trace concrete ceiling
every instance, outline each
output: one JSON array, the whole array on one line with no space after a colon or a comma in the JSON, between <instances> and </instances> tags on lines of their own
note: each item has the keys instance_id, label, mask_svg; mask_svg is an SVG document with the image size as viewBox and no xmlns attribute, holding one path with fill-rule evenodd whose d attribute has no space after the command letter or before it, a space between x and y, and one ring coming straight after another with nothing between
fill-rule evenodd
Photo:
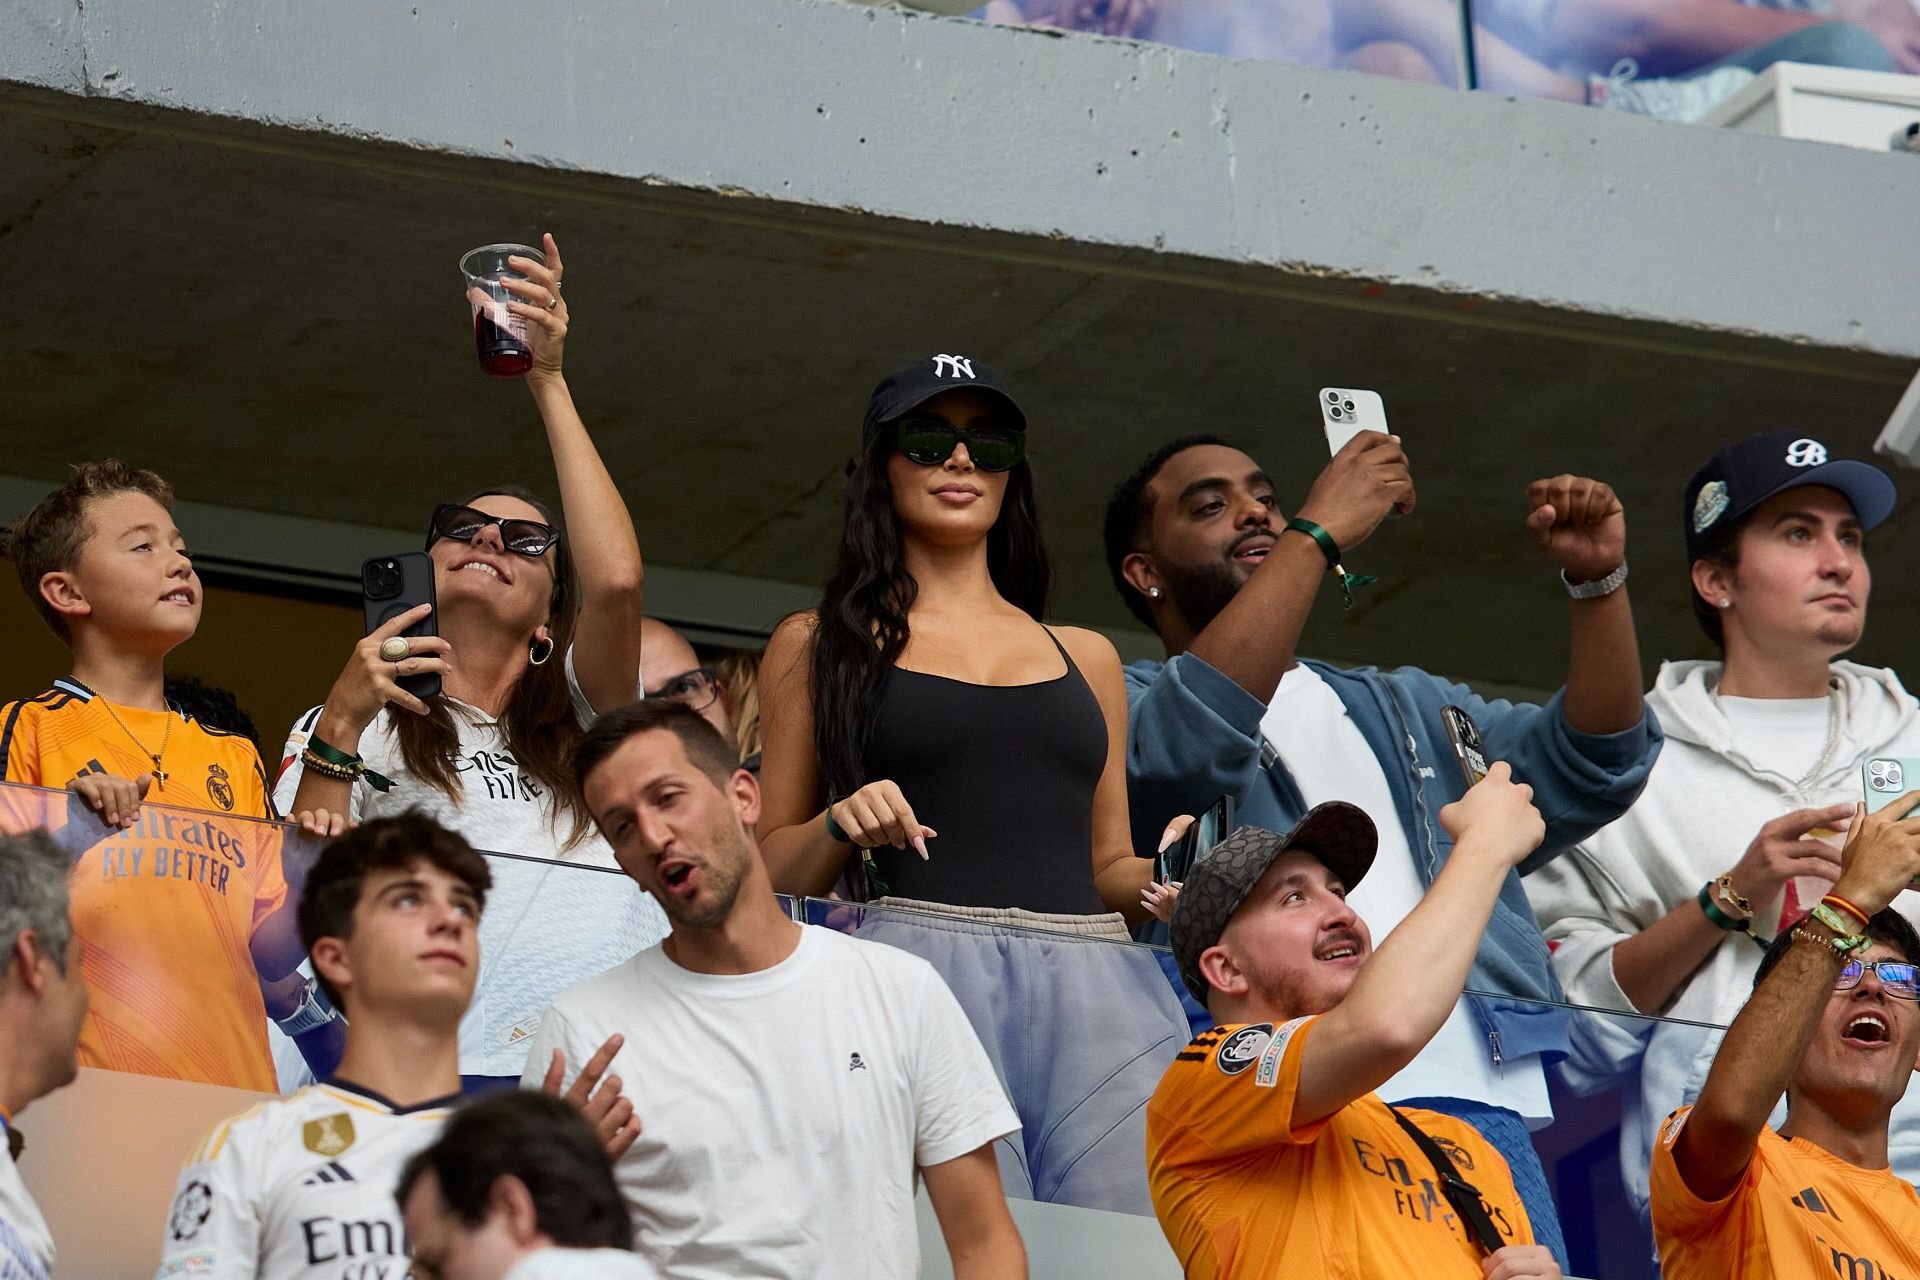
<instances>
[{"instance_id":1,"label":"concrete ceiling","mask_svg":"<svg viewBox=\"0 0 1920 1280\"><path fill-rule=\"evenodd\" d=\"M555 230L569 265L570 380L657 565L811 585L822 578L837 531L841 476L870 382L891 365L935 350L968 354L1001 367L1029 410L1046 527L1059 570L1054 612L1064 620L1129 626L1100 558L1098 523L1108 489L1142 454L1174 434L1214 431L1256 454L1297 503L1325 454L1311 398L1326 383L1377 387L1415 460L1421 507L1352 557L1380 580L1346 616L1325 594L1306 647L1341 660L1405 663L1530 688L1552 687L1565 669L1559 589L1521 529L1525 481L1565 469L1608 478L1627 501L1642 636L1649 655L1699 654L1681 573L1677 494L1688 472L1726 437L1791 423L1864 453L1911 371L1892 359L1367 284L1050 240L930 226L335 140L12 90L0 97L0 241L16 283L0 316L2 472L51 481L74 459L117 453L163 469L184 496L228 506L408 529L442 496L509 478L552 489L538 422L520 388L482 377L473 356L454 262L470 245ZM1866 659L1892 660L1895 636L1917 625L1911 498L1873 543L1880 590Z\"/></svg>"}]
</instances>

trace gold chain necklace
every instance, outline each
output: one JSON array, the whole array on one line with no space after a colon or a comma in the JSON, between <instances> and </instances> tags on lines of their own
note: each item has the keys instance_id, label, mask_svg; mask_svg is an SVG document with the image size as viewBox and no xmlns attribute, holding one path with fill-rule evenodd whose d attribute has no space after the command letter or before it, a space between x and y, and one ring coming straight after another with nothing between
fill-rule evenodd
<instances>
[{"instance_id":1,"label":"gold chain necklace","mask_svg":"<svg viewBox=\"0 0 1920 1280\"><path fill-rule=\"evenodd\" d=\"M172 716L171 712L167 713L162 743L159 752L150 751L119 715L107 699L100 697L100 701L113 719L142 753L146 754L152 760L155 789L164 789L168 776L161 764L170 739Z\"/></svg>"}]
</instances>

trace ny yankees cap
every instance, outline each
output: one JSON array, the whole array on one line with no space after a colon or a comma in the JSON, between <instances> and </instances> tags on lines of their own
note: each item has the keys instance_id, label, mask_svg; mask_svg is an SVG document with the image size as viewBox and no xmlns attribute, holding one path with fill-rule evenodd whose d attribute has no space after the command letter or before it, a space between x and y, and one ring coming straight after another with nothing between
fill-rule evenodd
<instances>
[{"instance_id":1,"label":"ny yankees cap","mask_svg":"<svg viewBox=\"0 0 1920 1280\"><path fill-rule=\"evenodd\" d=\"M863 439L870 443L881 424L894 421L935 396L954 389L967 388L978 390L1000 401L1008 411L1014 428L1026 430L1026 417L996 372L970 357L938 353L891 372L874 388L864 417Z\"/></svg>"},{"instance_id":2,"label":"ny yankees cap","mask_svg":"<svg viewBox=\"0 0 1920 1280\"><path fill-rule=\"evenodd\" d=\"M1210 987L1198 968L1200 955L1214 945L1255 884L1281 854L1296 849L1318 858L1350 892L1368 871L1377 851L1377 828L1365 812L1352 804L1335 801L1316 805L1284 836L1253 826L1238 829L1195 862L1182 885L1170 923L1170 942L1182 979L1195 1000L1205 1006Z\"/></svg>"},{"instance_id":3,"label":"ny yankees cap","mask_svg":"<svg viewBox=\"0 0 1920 1280\"><path fill-rule=\"evenodd\" d=\"M1832 488L1847 498L1863 528L1870 530L1892 513L1897 495L1893 480L1876 466L1862 461L1833 457L1826 444L1797 430L1787 429L1745 438L1720 450L1690 479L1684 494L1684 514L1689 562L1695 561L1714 530L1744 515L1774 495L1793 488L1814 485Z\"/></svg>"}]
</instances>

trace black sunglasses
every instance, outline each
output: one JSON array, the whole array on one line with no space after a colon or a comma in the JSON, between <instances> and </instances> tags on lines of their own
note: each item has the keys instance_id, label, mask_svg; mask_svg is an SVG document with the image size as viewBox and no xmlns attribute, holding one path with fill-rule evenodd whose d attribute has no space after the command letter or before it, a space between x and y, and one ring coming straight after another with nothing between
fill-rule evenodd
<instances>
[{"instance_id":1,"label":"black sunglasses","mask_svg":"<svg viewBox=\"0 0 1920 1280\"><path fill-rule=\"evenodd\" d=\"M896 424L896 447L911 461L924 467L943 464L953 453L957 444L964 443L974 466L985 472L1004 472L1019 464L1024 456L1024 432L992 419L980 419L964 428L957 427L945 419L934 415L922 415L899 419Z\"/></svg>"},{"instance_id":2,"label":"black sunglasses","mask_svg":"<svg viewBox=\"0 0 1920 1280\"><path fill-rule=\"evenodd\" d=\"M552 526L536 520L493 516L471 507L457 504L440 504L433 512L427 544L429 549L440 537L469 543L488 525L498 526L501 540L506 549L517 554L533 558L540 557L560 540L560 535Z\"/></svg>"}]
</instances>

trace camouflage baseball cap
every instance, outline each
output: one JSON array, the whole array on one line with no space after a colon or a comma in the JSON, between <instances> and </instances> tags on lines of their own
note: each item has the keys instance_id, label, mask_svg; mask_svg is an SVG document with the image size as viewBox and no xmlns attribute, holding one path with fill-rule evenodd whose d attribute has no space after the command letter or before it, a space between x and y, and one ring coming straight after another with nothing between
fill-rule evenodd
<instances>
[{"instance_id":1,"label":"camouflage baseball cap","mask_svg":"<svg viewBox=\"0 0 1920 1280\"><path fill-rule=\"evenodd\" d=\"M1366 812L1351 804L1336 801L1316 805L1284 836L1252 826L1239 828L1195 862L1184 881L1170 924L1171 946L1183 980L1197 1002L1206 1005L1209 987L1197 964L1202 953L1217 944L1225 927L1259 879L1282 853L1296 849L1316 856L1350 892L1368 871L1377 850L1377 830Z\"/></svg>"}]
</instances>

